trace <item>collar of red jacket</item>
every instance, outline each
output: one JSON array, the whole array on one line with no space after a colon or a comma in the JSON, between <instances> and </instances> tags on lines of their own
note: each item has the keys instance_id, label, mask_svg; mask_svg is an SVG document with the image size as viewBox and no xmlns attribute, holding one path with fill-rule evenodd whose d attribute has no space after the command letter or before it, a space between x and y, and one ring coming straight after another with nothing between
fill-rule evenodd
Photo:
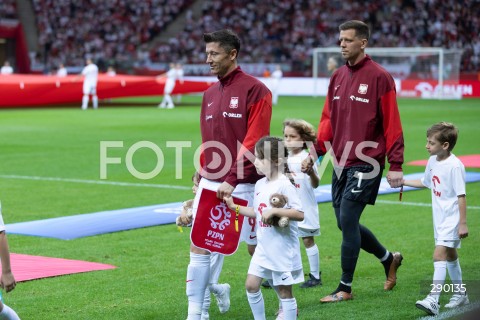
<instances>
[{"instance_id":1,"label":"collar of red jacket","mask_svg":"<svg viewBox=\"0 0 480 320\"><path fill-rule=\"evenodd\" d=\"M364 58L360 61L359 62L352 66L347 62L346 65L351 71L355 71L363 67L367 61L369 61L371 60L370 56L366 54Z\"/></svg>"},{"instance_id":2,"label":"collar of red jacket","mask_svg":"<svg viewBox=\"0 0 480 320\"><path fill-rule=\"evenodd\" d=\"M222 85L223 86L227 86L232 82L236 75L243 72L240 67L239 65L238 67L223 77L219 79L219 80Z\"/></svg>"}]
</instances>

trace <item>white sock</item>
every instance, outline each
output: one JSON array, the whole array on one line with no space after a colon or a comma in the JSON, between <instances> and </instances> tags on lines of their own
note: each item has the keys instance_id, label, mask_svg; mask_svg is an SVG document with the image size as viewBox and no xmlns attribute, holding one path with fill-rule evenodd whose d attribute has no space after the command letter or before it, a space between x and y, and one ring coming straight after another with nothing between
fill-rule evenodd
<instances>
[{"instance_id":1,"label":"white sock","mask_svg":"<svg viewBox=\"0 0 480 320\"><path fill-rule=\"evenodd\" d=\"M211 293L209 287L207 287L205 291L204 299L202 307L202 313L208 313L210 307L211 301Z\"/></svg>"},{"instance_id":2,"label":"white sock","mask_svg":"<svg viewBox=\"0 0 480 320\"><path fill-rule=\"evenodd\" d=\"M247 298L255 320L264 320L266 319L265 314L265 309L263 296L261 290L259 290L259 291L255 293L251 293L247 292Z\"/></svg>"},{"instance_id":3,"label":"white sock","mask_svg":"<svg viewBox=\"0 0 480 320\"><path fill-rule=\"evenodd\" d=\"M445 281L447 269L447 262L445 261L435 261L434 263L434 267L433 284L443 286L443 285ZM431 295L435 298L437 302L439 301L440 293L440 292L431 293Z\"/></svg>"},{"instance_id":4,"label":"white sock","mask_svg":"<svg viewBox=\"0 0 480 320\"><path fill-rule=\"evenodd\" d=\"M170 95L171 94L165 94L165 97L164 98L166 102L168 108L169 107L174 107L174 104L172 99Z\"/></svg>"},{"instance_id":5,"label":"white sock","mask_svg":"<svg viewBox=\"0 0 480 320\"><path fill-rule=\"evenodd\" d=\"M286 319L297 319L297 306L296 299L294 298L290 298L288 299L281 299L282 307L285 320Z\"/></svg>"},{"instance_id":6,"label":"white sock","mask_svg":"<svg viewBox=\"0 0 480 320\"><path fill-rule=\"evenodd\" d=\"M218 286L218 281L223 265L224 257L225 256L217 253L210 253L210 282L205 292L204 300L202 310L203 313L207 313L210 307L211 301L211 293L217 294L222 293L223 289L219 284Z\"/></svg>"},{"instance_id":7,"label":"white sock","mask_svg":"<svg viewBox=\"0 0 480 320\"><path fill-rule=\"evenodd\" d=\"M3 303L3 308L1 312L0 313L0 319L3 320L20 320L19 316L17 314L13 309L8 306L4 304Z\"/></svg>"},{"instance_id":8,"label":"white sock","mask_svg":"<svg viewBox=\"0 0 480 320\"><path fill-rule=\"evenodd\" d=\"M186 292L188 299L188 319L193 320L200 319L205 293L209 281L210 271L210 255L190 253L190 262L187 269Z\"/></svg>"},{"instance_id":9,"label":"white sock","mask_svg":"<svg viewBox=\"0 0 480 320\"><path fill-rule=\"evenodd\" d=\"M92 97L93 107L95 109L99 108L98 107L98 97L99 96L95 95Z\"/></svg>"},{"instance_id":10,"label":"white sock","mask_svg":"<svg viewBox=\"0 0 480 320\"><path fill-rule=\"evenodd\" d=\"M319 279L320 275L319 276L320 268L320 263L318 246L315 243L314 246L310 247L311 248L306 248L306 251L310 267L310 273L317 279Z\"/></svg>"},{"instance_id":11,"label":"white sock","mask_svg":"<svg viewBox=\"0 0 480 320\"><path fill-rule=\"evenodd\" d=\"M463 281L462 276L462 271L460 265L458 257L455 261L447 261L447 267L448 273L453 284L457 284L461 285Z\"/></svg>"},{"instance_id":12,"label":"white sock","mask_svg":"<svg viewBox=\"0 0 480 320\"><path fill-rule=\"evenodd\" d=\"M84 95L82 99L82 109L85 110L88 108L89 97L88 95Z\"/></svg>"}]
</instances>

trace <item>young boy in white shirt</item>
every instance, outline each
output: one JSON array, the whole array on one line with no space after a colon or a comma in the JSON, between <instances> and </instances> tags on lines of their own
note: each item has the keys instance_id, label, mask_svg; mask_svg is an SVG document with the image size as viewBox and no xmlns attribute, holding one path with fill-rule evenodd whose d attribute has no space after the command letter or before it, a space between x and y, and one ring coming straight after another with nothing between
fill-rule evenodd
<instances>
[{"instance_id":1,"label":"young boy in white shirt","mask_svg":"<svg viewBox=\"0 0 480 320\"><path fill-rule=\"evenodd\" d=\"M447 270L452 282L452 286L450 291L454 293L448 304L444 306L448 308L453 308L470 303L462 279L462 275L457 250L461 244L461 239L468 237L468 229L466 221L465 167L452 152L458 138L458 130L452 123L442 122L434 125L427 130L427 143L426 148L430 155L423 178L419 180L404 180L403 184L407 186L422 188L426 187L432 190L432 202L435 248L433 256L434 264L434 272L431 292L425 299L417 301L416 306L431 315L437 315L440 307L439 298L444 286Z\"/></svg>"}]
</instances>

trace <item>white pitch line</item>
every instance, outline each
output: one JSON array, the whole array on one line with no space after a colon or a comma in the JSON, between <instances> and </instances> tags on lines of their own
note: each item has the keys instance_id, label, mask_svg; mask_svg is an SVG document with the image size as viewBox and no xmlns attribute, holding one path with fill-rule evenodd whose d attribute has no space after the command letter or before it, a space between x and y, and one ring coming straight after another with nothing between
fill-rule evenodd
<instances>
[{"instance_id":1,"label":"white pitch line","mask_svg":"<svg viewBox=\"0 0 480 320\"><path fill-rule=\"evenodd\" d=\"M447 311L442 312L435 316L425 316L418 319L420 320L439 320L448 319L459 316L460 315L477 309L480 307L480 303L476 302L475 303L471 303L460 307L451 309Z\"/></svg>"},{"instance_id":2,"label":"white pitch line","mask_svg":"<svg viewBox=\"0 0 480 320\"><path fill-rule=\"evenodd\" d=\"M431 203L426 203L406 202L402 201L384 200L376 200L376 203L391 204L399 205L416 206L432 207ZM480 210L480 206L467 206L467 209L476 210Z\"/></svg>"},{"instance_id":3,"label":"white pitch line","mask_svg":"<svg viewBox=\"0 0 480 320\"><path fill-rule=\"evenodd\" d=\"M26 176L16 175L0 175L0 178L15 179L31 180L44 181L57 181L62 182L83 183L87 184L110 185L118 186L137 187L162 188L167 189L191 190L191 187L173 185L155 184L139 183L117 182L113 181L93 180L74 179L53 177Z\"/></svg>"}]
</instances>

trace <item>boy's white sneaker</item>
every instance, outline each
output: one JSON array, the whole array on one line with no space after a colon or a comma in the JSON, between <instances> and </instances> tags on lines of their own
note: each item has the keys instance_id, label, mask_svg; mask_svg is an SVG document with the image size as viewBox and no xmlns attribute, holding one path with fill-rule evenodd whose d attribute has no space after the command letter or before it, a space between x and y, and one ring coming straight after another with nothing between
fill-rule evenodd
<instances>
[{"instance_id":1,"label":"boy's white sneaker","mask_svg":"<svg viewBox=\"0 0 480 320\"><path fill-rule=\"evenodd\" d=\"M416 303L416 307L424 311L430 315L438 315L440 306L436 299L430 295L428 295L425 299L417 301Z\"/></svg>"},{"instance_id":2,"label":"boy's white sneaker","mask_svg":"<svg viewBox=\"0 0 480 320\"><path fill-rule=\"evenodd\" d=\"M201 318L201 320L207 320L211 319L209 317L209 313L206 311L202 311Z\"/></svg>"},{"instance_id":3,"label":"boy's white sneaker","mask_svg":"<svg viewBox=\"0 0 480 320\"><path fill-rule=\"evenodd\" d=\"M220 284L223 288L223 292L220 294L214 294L214 295L216 299L218 308L221 313L224 313L228 311L230 307L230 285L228 284Z\"/></svg>"},{"instance_id":4,"label":"boy's white sneaker","mask_svg":"<svg viewBox=\"0 0 480 320\"><path fill-rule=\"evenodd\" d=\"M460 306L469 304L469 300L467 295L455 294L451 297L451 298L448 304L445 305L445 308L455 308Z\"/></svg>"}]
</instances>

